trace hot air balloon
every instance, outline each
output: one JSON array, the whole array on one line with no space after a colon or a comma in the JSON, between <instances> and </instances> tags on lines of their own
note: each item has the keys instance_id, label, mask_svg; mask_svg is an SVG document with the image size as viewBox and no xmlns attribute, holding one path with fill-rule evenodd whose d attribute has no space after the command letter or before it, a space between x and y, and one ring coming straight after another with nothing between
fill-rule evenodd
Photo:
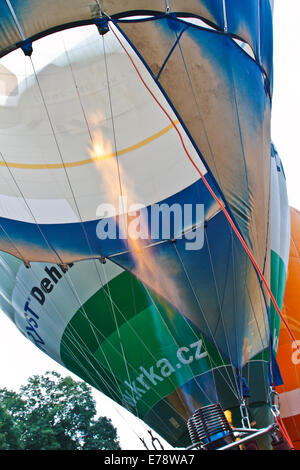
<instances>
[{"instance_id":1,"label":"hot air balloon","mask_svg":"<svg viewBox=\"0 0 300 470\"><path fill-rule=\"evenodd\" d=\"M218 402L244 425L249 425L248 407L260 428L270 424L269 388L275 371L274 342L278 328L276 314L270 310L271 271L274 296L282 296L285 281L284 270L289 241L285 181L276 169L282 165L270 141L270 115L272 92L272 2L268 0L245 2L222 0L123 1L73 0L61 1L6 1L1 4L0 72L3 86L0 104L1 179L0 246L3 269L3 306L19 327L36 345L144 420L175 446L187 446L190 442L186 424L194 410Z\"/></svg>"},{"instance_id":2,"label":"hot air balloon","mask_svg":"<svg viewBox=\"0 0 300 470\"><path fill-rule=\"evenodd\" d=\"M283 324L280 330L277 358L281 371L283 380L283 384L276 388L279 394L281 407L281 414L286 428L291 438L296 449L300 450L300 435L299 384L299 352L297 348L299 333L299 289L300 271L299 273L300 260L299 256L300 250L300 213L296 208L290 208L291 224L291 238L288 271L283 312L287 321L289 326L295 335L296 341L292 341L288 332Z\"/></svg>"},{"instance_id":3,"label":"hot air balloon","mask_svg":"<svg viewBox=\"0 0 300 470\"><path fill-rule=\"evenodd\" d=\"M104 264L96 260L88 260L63 266L43 263L32 263L30 270L17 258L2 251L0 259L1 281L1 308L14 322L21 332L33 342L38 348L142 419L174 446L186 446L190 443L186 422L195 409L217 402L239 415L239 404L235 391L236 384L234 375L230 371L232 366L226 357L221 355L215 342L209 342L198 328L177 312L172 305L145 286L131 274L109 260ZM268 387L264 382L263 365L268 353L264 351L243 369L252 393L249 403L250 412L263 427L271 416L267 409ZM284 175L279 157L272 146L271 168L272 182L272 213L284 215L288 210ZM272 273L273 285L281 289L282 281L278 275L283 255L279 245L272 243ZM271 234L282 241L283 232L278 236L278 226L272 217ZM281 228L286 226L281 219ZM277 204L281 200L281 210Z\"/></svg>"}]
</instances>

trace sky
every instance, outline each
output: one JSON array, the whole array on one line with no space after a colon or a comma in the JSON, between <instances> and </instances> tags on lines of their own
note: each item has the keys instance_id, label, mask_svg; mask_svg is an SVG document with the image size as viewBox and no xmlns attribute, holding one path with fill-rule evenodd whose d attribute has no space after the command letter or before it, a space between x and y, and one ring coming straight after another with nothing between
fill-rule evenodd
<instances>
[{"instance_id":1,"label":"sky","mask_svg":"<svg viewBox=\"0 0 300 470\"><path fill-rule=\"evenodd\" d=\"M284 166L287 182L288 193L290 205L300 210L300 188L298 179L300 172L300 159L299 144L298 140L300 119L299 120L300 98L299 76L300 72L300 42L298 22L300 15L300 4L299 0L275 0L274 17L274 91L272 111L272 120L271 124L272 138Z\"/></svg>"},{"instance_id":2,"label":"sky","mask_svg":"<svg viewBox=\"0 0 300 470\"><path fill-rule=\"evenodd\" d=\"M272 138L284 166L286 176L290 204L300 210L300 156L298 142L299 131L300 89L299 83L300 67L300 42L298 25L300 14L300 0L275 0L274 19L274 89L271 130ZM5 387L16 390L27 381L27 377L37 374L42 374L50 370L54 370L64 375L71 375L66 369L59 365L35 347L31 342L24 338L8 318L0 312L0 387ZM97 404L98 413L110 417L117 428L122 448L131 450L144 448L138 437L143 437L150 447L150 440L146 426L123 409L114 404L111 400L94 390L93 394ZM165 448L171 448L165 442Z\"/></svg>"}]
</instances>

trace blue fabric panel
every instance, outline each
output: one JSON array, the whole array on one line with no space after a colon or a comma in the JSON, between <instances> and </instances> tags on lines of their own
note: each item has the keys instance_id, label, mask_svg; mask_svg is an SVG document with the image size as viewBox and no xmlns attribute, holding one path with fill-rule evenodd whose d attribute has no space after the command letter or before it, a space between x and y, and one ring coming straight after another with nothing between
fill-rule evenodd
<instances>
[{"instance_id":1,"label":"blue fabric panel","mask_svg":"<svg viewBox=\"0 0 300 470\"><path fill-rule=\"evenodd\" d=\"M256 57L257 62L261 64L267 75L270 85L270 91L272 91L273 75L272 65L273 57L273 35L272 12L270 0L253 0L249 1L231 0L226 0L226 13L229 33L238 36L251 46Z\"/></svg>"},{"instance_id":2,"label":"blue fabric panel","mask_svg":"<svg viewBox=\"0 0 300 470\"><path fill-rule=\"evenodd\" d=\"M1 41L7 48L12 44L14 44L22 40L22 38L15 23L14 19L5 1L4 0L0 2L0 33Z\"/></svg>"},{"instance_id":3,"label":"blue fabric panel","mask_svg":"<svg viewBox=\"0 0 300 470\"><path fill-rule=\"evenodd\" d=\"M256 256L258 249L262 260L264 256L266 236L262 233L266 231L267 214L268 208L269 152L269 136L266 131L269 125L269 100L263 85L261 68L228 36L191 25L182 32L178 42L175 32L173 42L170 41L171 30L170 23L181 23L173 17L169 19L163 18L152 21L154 34L161 38L161 44L171 44L167 51L157 53L153 63L153 53L146 46L137 50L152 73L156 72L159 63L159 85L169 102L188 131L209 173L213 175L240 230ZM142 27L142 23L132 26L120 25L127 39L130 34L139 35ZM174 75L178 76L176 81L182 85L178 88L174 87ZM266 191L262 197L258 197L259 191L265 187ZM260 233L252 233L255 225L260 228ZM260 246L253 246L257 241ZM257 168L262 169L259 174Z\"/></svg>"},{"instance_id":4,"label":"blue fabric panel","mask_svg":"<svg viewBox=\"0 0 300 470\"><path fill-rule=\"evenodd\" d=\"M169 302L201 331L208 340L232 363L238 368L242 366L245 359L245 347L251 344L251 357L268 346L269 331L267 325L266 310L260 295L260 286L251 264L240 243L233 235L222 211L221 212L208 222L205 231L205 240L203 248L196 251L186 251L186 238L178 240L174 243L166 243L154 246L150 250L149 256L155 261L157 267L162 266L165 275L168 282L164 285L163 275L160 279L160 286ZM134 256L124 254L113 258L117 263L130 270L136 275L140 275L139 267ZM142 275L141 279L146 285L148 280Z\"/></svg>"},{"instance_id":5,"label":"blue fabric panel","mask_svg":"<svg viewBox=\"0 0 300 470\"><path fill-rule=\"evenodd\" d=\"M191 444L186 421L179 413L175 415L178 426L175 427L170 424L174 418L174 408L167 408L159 401L147 414L144 418L144 420L151 428L155 429L157 428L158 416L161 416L162 408L164 412L164 420L166 425L159 430L160 434L175 447L187 447ZM216 393L214 376L212 370L199 376L195 377L181 386L180 388L186 400L191 399L187 403L190 407L190 417L196 408L197 409L210 404L219 402L219 399Z\"/></svg>"},{"instance_id":6,"label":"blue fabric panel","mask_svg":"<svg viewBox=\"0 0 300 470\"><path fill-rule=\"evenodd\" d=\"M270 348L270 352L271 358L270 363L269 378L268 376L270 386L279 386L284 384L284 383L279 366L279 365L274 354L273 348L271 346Z\"/></svg>"},{"instance_id":7,"label":"blue fabric panel","mask_svg":"<svg viewBox=\"0 0 300 470\"><path fill-rule=\"evenodd\" d=\"M260 28L260 48L261 64L266 73L268 78L270 91L272 96L273 82L273 23L271 6L269 0L261 0L260 5L260 17L261 21Z\"/></svg>"},{"instance_id":8,"label":"blue fabric panel","mask_svg":"<svg viewBox=\"0 0 300 470\"><path fill-rule=\"evenodd\" d=\"M50 224L41 224L29 223L0 217L0 244L2 250L13 254L18 257L26 260L41 261L50 261L56 263L60 260L65 263L77 260L103 256L109 256L127 249L126 241L118 239L112 240L108 239L104 240L100 240L97 236L97 225L100 220L94 220L82 223ZM162 204L166 204L170 205L177 203L181 205L195 203L195 194L199 199L200 203L204 205L206 215L216 210L216 203L205 187L202 180L198 180L197 182L178 193L160 202ZM196 217L196 212L192 212L193 219L185 222L190 226L197 223ZM209 183L213 186L212 182L208 176ZM151 207L145 209L150 213Z\"/></svg>"},{"instance_id":9,"label":"blue fabric panel","mask_svg":"<svg viewBox=\"0 0 300 470\"><path fill-rule=\"evenodd\" d=\"M200 2L208 11L213 22L219 27L223 29L224 27L223 3L223 0L199 0L199 4Z\"/></svg>"},{"instance_id":10,"label":"blue fabric panel","mask_svg":"<svg viewBox=\"0 0 300 470\"><path fill-rule=\"evenodd\" d=\"M237 0L226 0L226 11L228 27L228 31L232 34L234 34L240 37L251 46L257 58L258 57L259 43L259 6L260 0L243 1Z\"/></svg>"}]
</instances>

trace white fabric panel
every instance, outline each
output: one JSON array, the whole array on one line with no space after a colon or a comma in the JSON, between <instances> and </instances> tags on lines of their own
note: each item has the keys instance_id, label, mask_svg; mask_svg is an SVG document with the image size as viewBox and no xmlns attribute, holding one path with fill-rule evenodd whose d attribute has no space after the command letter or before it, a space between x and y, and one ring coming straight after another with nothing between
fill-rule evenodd
<instances>
[{"instance_id":1,"label":"white fabric panel","mask_svg":"<svg viewBox=\"0 0 300 470\"><path fill-rule=\"evenodd\" d=\"M49 264L37 263L33 263L30 269L26 269L20 262L20 268L16 278L11 300L15 311L15 322L19 329L27 336L26 330L27 324L24 314L26 307L26 302L29 302L29 306L34 313L39 317L38 322L38 333L44 341L47 354L55 360L61 363L60 352L60 348L61 338L67 325L76 312L80 309L85 302L97 292L100 288L124 271L121 268L113 263L108 261L103 267L98 261L90 260L86 260L75 264L71 267L69 267L67 273L63 274L58 266ZM44 279L50 279L52 286L51 292L44 294L45 298L43 305L40 304L34 296L30 295L32 288L37 287L41 289L40 282ZM50 269L53 267L59 271L62 277L55 283L51 278L45 268Z\"/></svg>"},{"instance_id":2,"label":"white fabric panel","mask_svg":"<svg viewBox=\"0 0 300 470\"><path fill-rule=\"evenodd\" d=\"M29 199L25 200L19 197L0 195L0 217L12 218L12 214L14 219L21 220L25 222L33 222L37 220L41 223L66 223L79 222L78 218L66 199L52 199L48 200L36 199Z\"/></svg>"},{"instance_id":3,"label":"white fabric panel","mask_svg":"<svg viewBox=\"0 0 300 470\"><path fill-rule=\"evenodd\" d=\"M271 249L278 254L285 264L286 272L287 273L289 260L290 220L290 215L286 183L285 177L283 173L280 160L277 153L274 158L271 158ZM280 170L278 172L277 166Z\"/></svg>"},{"instance_id":4,"label":"white fabric panel","mask_svg":"<svg viewBox=\"0 0 300 470\"><path fill-rule=\"evenodd\" d=\"M18 209L9 216L18 220L28 220L28 211L25 204L19 204L19 198L23 195L30 203L39 223L58 223L81 219L85 221L95 220L98 204L113 202L117 209L120 194L128 193L138 203L149 205L160 201L182 190L199 179L199 175L189 161L178 136L169 119L155 101L138 76L131 63L112 33L100 36L95 26L86 26L54 34L35 42L32 64L20 51L16 51L1 59L3 80L17 80L17 88L0 99L0 144L1 152L0 169L1 191L3 195L17 198L15 205ZM148 72L131 50L130 51L146 83L175 121L175 115ZM187 149L205 174L205 169L181 126L177 124ZM92 163L91 158L99 155L104 158ZM119 178L117 160L121 168L121 188ZM2 93L12 88L3 85ZM64 201L61 209L57 207L58 201Z\"/></svg>"},{"instance_id":5,"label":"white fabric panel","mask_svg":"<svg viewBox=\"0 0 300 470\"><path fill-rule=\"evenodd\" d=\"M296 389L291 391L282 393L280 395L280 407L281 417L284 418L294 416L300 414L300 389Z\"/></svg>"}]
</instances>

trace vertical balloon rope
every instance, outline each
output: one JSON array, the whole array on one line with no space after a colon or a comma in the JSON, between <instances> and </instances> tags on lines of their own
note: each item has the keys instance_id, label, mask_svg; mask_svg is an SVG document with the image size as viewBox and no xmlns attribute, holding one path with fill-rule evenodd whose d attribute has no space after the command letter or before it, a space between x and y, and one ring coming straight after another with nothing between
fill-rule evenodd
<instances>
[{"instance_id":1,"label":"vertical balloon rope","mask_svg":"<svg viewBox=\"0 0 300 470\"><path fill-rule=\"evenodd\" d=\"M159 101L144 80L138 68L130 54L112 27L111 30L125 52L139 77L145 87L172 124L178 135L186 155L198 173L210 193L220 207L223 212L236 235L250 259L260 279L264 285L268 293L275 308L287 330L292 340L297 344L297 348L300 353L300 347L296 342L295 337L283 315L277 303L269 285L264 276L255 259L244 240L227 210L222 203L222 202L215 193L208 182L198 166L193 160L186 147L182 136L174 121L168 112Z\"/></svg>"},{"instance_id":2,"label":"vertical balloon rope","mask_svg":"<svg viewBox=\"0 0 300 470\"><path fill-rule=\"evenodd\" d=\"M225 370L225 373L228 377L228 381L221 371L221 368L219 371L223 379L226 383L228 387L237 399L241 399L240 391L237 382L236 377L235 380L235 385L233 382L227 369L226 364L220 350L218 345L215 339L212 331L205 315L199 299L194 289L192 281L185 266L183 261L177 248L175 243L174 245L175 250L183 271L188 281L191 290L195 298L197 304L202 314L207 328L211 336L212 340L220 359ZM233 370L233 363L231 357L229 358L230 362L232 370ZM228 354L230 356L230 352L228 343L227 342ZM226 337L225 330L224 331L225 338ZM233 376L235 377L235 373ZM214 367L217 368L217 366Z\"/></svg>"},{"instance_id":3,"label":"vertical balloon rope","mask_svg":"<svg viewBox=\"0 0 300 470\"><path fill-rule=\"evenodd\" d=\"M279 427L281 432L283 436L286 440L290 446L291 448L291 450L295 450L293 443L289 435L287 430L286 429L282 419L280 416L276 416L275 419L276 422Z\"/></svg>"}]
</instances>

